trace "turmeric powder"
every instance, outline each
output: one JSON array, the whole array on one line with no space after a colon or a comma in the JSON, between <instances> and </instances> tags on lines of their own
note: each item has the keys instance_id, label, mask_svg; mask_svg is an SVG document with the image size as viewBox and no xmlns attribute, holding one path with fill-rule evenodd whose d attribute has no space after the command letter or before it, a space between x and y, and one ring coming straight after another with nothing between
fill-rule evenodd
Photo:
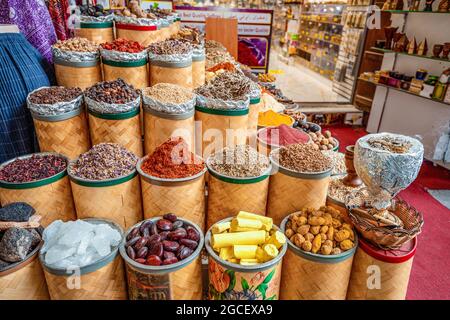
<instances>
[{"instance_id":1,"label":"turmeric powder","mask_svg":"<svg viewBox=\"0 0 450 320\"><path fill-rule=\"evenodd\" d=\"M289 126L293 126L292 125L294 121L293 118L287 115L281 114L278 113L272 110L268 110L264 112L260 112L258 118L258 126L266 127L273 126L278 126L284 124Z\"/></svg>"}]
</instances>

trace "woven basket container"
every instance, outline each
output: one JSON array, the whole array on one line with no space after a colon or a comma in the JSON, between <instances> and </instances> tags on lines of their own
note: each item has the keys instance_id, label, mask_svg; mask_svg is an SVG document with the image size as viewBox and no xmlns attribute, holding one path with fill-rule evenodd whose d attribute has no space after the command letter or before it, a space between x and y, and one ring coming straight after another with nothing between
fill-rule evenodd
<instances>
[{"instance_id":1,"label":"woven basket container","mask_svg":"<svg viewBox=\"0 0 450 320\"><path fill-rule=\"evenodd\" d=\"M200 57L193 56L192 61L192 70L193 88L197 88L205 84L206 74L206 63L205 56L198 56Z\"/></svg>"},{"instance_id":2,"label":"woven basket container","mask_svg":"<svg viewBox=\"0 0 450 320\"><path fill-rule=\"evenodd\" d=\"M266 216L266 206L268 197L270 168L259 177L243 178L237 178L225 176L212 169L207 160L209 176L208 185L207 225L207 229L217 222L225 218L236 215L240 211L245 211Z\"/></svg>"},{"instance_id":3,"label":"woven basket container","mask_svg":"<svg viewBox=\"0 0 450 320\"><path fill-rule=\"evenodd\" d=\"M140 107L135 110L117 114L102 114L89 110L89 126L92 145L94 145L105 142L112 143L116 143L121 145L139 157L142 157L143 153L141 130L139 112L140 114Z\"/></svg>"},{"instance_id":4,"label":"woven basket container","mask_svg":"<svg viewBox=\"0 0 450 320\"><path fill-rule=\"evenodd\" d=\"M149 75L147 61L146 59L135 61L126 62L126 61L119 62L110 60L103 59L103 72L105 81L115 80L121 78L127 83L134 86L134 88L138 89L142 89L149 86Z\"/></svg>"},{"instance_id":5,"label":"woven basket container","mask_svg":"<svg viewBox=\"0 0 450 320\"><path fill-rule=\"evenodd\" d=\"M147 156L138 161L137 168L141 178L141 185L144 215L144 219L149 219L154 217L163 215L170 212L178 216L193 222L203 230L205 225L205 175L206 169L194 176L180 179L164 179L151 176L142 171L141 167L143 162L146 162Z\"/></svg>"},{"instance_id":6,"label":"woven basket container","mask_svg":"<svg viewBox=\"0 0 450 320\"><path fill-rule=\"evenodd\" d=\"M55 175L44 179L23 183L11 183L0 181L0 202L2 206L16 202L25 202L32 206L36 211L36 213L42 217L40 223L45 227L55 220L59 220L67 221L76 219L76 212L73 202L69 179L67 173L67 169ZM31 155L26 155L9 160L2 164L0 168L17 159L23 159L31 157ZM39 155L52 154L50 153L39 153ZM65 156L58 154L60 156Z\"/></svg>"},{"instance_id":7,"label":"woven basket container","mask_svg":"<svg viewBox=\"0 0 450 320\"><path fill-rule=\"evenodd\" d=\"M306 207L318 208L326 204L331 168L327 171L315 173L298 173L283 167L278 164L277 158L278 149L274 149L270 155L270 159L275 172L277 173L271 175L270 180L268 202L267 212L269 217L273 218L275 224L279 224L288 214L302 209Z\"/></svg>"},{"instance_id":8,"label":"woven basket container","mask_svg":"<svg viewBox=\"0 0 450 320\"><path fill-rule=\"evenodd\" d=\"M284 244L277 257L267 262L251 266L245 266L229 262L221 259L211 247L211 230L209 230L205 237L205 246L209 255L208 276L209 283L207 288L208 300L278 300L281 294L280 285L282 266L282 259L287 250L287 244ZM225 222L229 221L233 218L226 218L219 222Z\"/></svg>"},{"instance_id":9,"label":"woven basket container","mask_svg":"<svg viewBox=\"0 0 450 320\"><path fill-rule=\"evenodd\" d=\"M118 178L99 181L89 180L83 179L70 174L71 185L75 205L79 219L90 218L98 218L111 220L125 229L133 225L142 220L142 205L139 178L135 170L127 176Z\"/></svg>"},{"instance_id":10,"label":"woven basket container","mask_svg":"<svg viewBox=\"0 0 450 320\"><path fill-rule=\"evenodd\" d=\"M37 259L39 251L43 243L41 243L21 262L12 265L0 272L0 300L49 300L49 295L43 271L38 259Z\"/></svg>"},{"instance_id":11,"label":"woven basket container","mask_svg":"<svg viewBox=\"0 0 450 320\"><path fill-rule=\"evenodd\" d=\"M85 38L97 44L108 42L112 42L114 40L114 36L113 21L108 21L106 22L80 22L80 28L75 30L75 35L78 37Z\"/></svg>"},{"instance_id":12,"label":"woven basket container","mask_svg":"<svg viewBox=\"0 0 450 320\"><path fill-rule=\"evenodd\" d=\"M354 259L348 291L347 299L352 300L404 300L406 296L410 274L417 245L417 238L405 243L399 250L382 250L371 245L362 239L359 240L359 246Z\"/></svg>"},{"instance_id":13,"label":"woven basket container","mask_svg":"<svg viewBox=\"0 0 450 320\"><path fill-rule=\"evenodd\" d=\"M328 196L327 195L326 204L326 205L335 209L339 211L341 215L342 218L348 223L353 224L349 216L348 211L344 203L341 202Z\"/></svg>"},{"instance_id":14,"label":"woven basket container","mask_svg":"<svg viewBox=\"0 0 450 320\"><path fill-rule=\"evenodd\" d=\"M202 143L201 150L198 154L203 154L203 157L206 158L217 151L222 149L226 146L233 146L246 144L247 139L248 109L240 110L220 110L212 109L196 106L195 119L196 121L200 121L201 127L201 139ZM227 135L227 130L234 130L236 134L229 137ZM201 146L197 146L198 150Z\"/></svg>"},{"instance_id":15,"label":"woven basket container","mask_svg":"<svg viewBox=\"0 0 450 320\"><path fill-rule=\"evenodd\" d=\"M39 142L40 150L45 151L60 153L67 156L69 159L73 159L90 149L90 143L89 132L86 115L82 107L77 110L72 111L59 115L44 116L32 113L33 120L37 137Z\"/></svg>"},{"instance_id":16,"label":"woven basket container","mask_svg":"<svg viewBox=\"0 0 450 320\"><path fill-rule=\"evenodd\" d=\"M250 99L250 101L249 110L247 132L250 145L255 147L256 149L257 142L258 120L258 116L262 106L261 99L259 98ZM268 154L265 155L268 156Z\"/></svg>"},{"instance_id":17,"label":"woven basket container","mask_svg":"<svg viewBox=\"0 0 450 320\"><path fill-rule=\"evenodd\" d=\"M144 108L144 148L146 154L150 154L160 145L172 137L181 136L188 143L190 152L195 150L195 128L194 111L181 114L169 114L156 111L149 108Z\"/></svg>"},{"instance_id":18,"label":"woven basket container","mask_svg":"<svg viewBox=\"0 0 450 320\"><path fill-rule=\"evenodd\" d=\"M63 86L68 88L73 87L78 87L84 90L89 87L101 81L102 81L102 73L100 61L73 62L69 62L61 60L55 58L54 61L55 74L57 83L59 86Z\"/></svg>"},{"instance_id":19,"label":"woven basket container","mask_svg":"<svg viewBox=\"0 0 450 320\"><path fill-rule=\"evenodd\" d=\"M150 60L150 79L151 87L159 83L166 83L175 84L189 89L193 89L193 73L192 62L186 63L178 63L174 64L170 63L155 62Z\"/></svg>"},{"instance_id":20,"label":"woven basket container","mask_svg":"<svg viewBox=\"0 0 450 320\"><path fill-rule=\"evenodd\" d=\"M300 249L287 239L288 245L288 249L284 258L281 282L280 300L345 300L351 272L353 259L357 246L349 250L337 255L323 255L306 252ZM281 224L281 228L284 234L286 224L289 217L286 217Z\"/></svg>"},{"instance_id":21,"label":"woven basket container","mask_svg":"<svg viewBox=\"0 0 450 320\"><path fill-rule=\"evenodd\" d=\"M79 268L58 269L47 265L42 254L38 257L44 270L46 280L51 300L126 300L127 296L126 285L123 262L119 255L118 246L111 249L111 253L95 263ZM107 223L123 235L123 230L116 224L108 220L96 219L85 219L87 222L96 224Z\"/></svg>"},{"instance_id":22,"label":"woven basket container","mask_svg":"<svg viewBox=\"0 0 450 320\"><path fill-rule=\"evenodd\" d=\"M151 26L143 26L126 24L116 23L116 37L131 40L138 42L145 47L146 47L153 43L160 41L160 34L157 29L157 25Z\"/></svg>"},{"instance_id":23,"label":"woven basket container","mask_svg":"<svg viewBox=\"0 0 450 320\"><path fill-rule=\"evenodd\" d=\"M188 225L195 227L201 236L198 246L194 252L187 258L171 265L155 266L144 265L136 262L129 258L125 250L124 242L120 247L120 254L125 261L128 286L128 293L131 300L202 300L202 271L201 258L200 254L202 250L204 241L203 232L197 225L187 220L178 218ZM161 218L151 218L152 222Z\"/></svg>"}]
</instances>

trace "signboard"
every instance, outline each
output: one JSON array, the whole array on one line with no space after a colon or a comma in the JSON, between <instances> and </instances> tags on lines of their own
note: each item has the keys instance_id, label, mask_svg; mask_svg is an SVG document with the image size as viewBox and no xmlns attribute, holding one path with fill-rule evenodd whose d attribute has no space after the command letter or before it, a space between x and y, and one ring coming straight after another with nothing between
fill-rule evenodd
<instances>
[{"instance_id":1,"label":"signboard","mask_svg":"<svg viewBox=\"0 0 450 320\"><path fill-rule=\"evenodd\" d=\"M238 51L238 61L250 67L256 72L267 72L269 63L269 57L271 42L273 10L245 9L235 9L219 7L197 7L175 6L175 10L180 16L182 24L198 28L204 32L206 17L235 18L238 20L238 34L239 38Z\"/></svg>"}]
</instances>

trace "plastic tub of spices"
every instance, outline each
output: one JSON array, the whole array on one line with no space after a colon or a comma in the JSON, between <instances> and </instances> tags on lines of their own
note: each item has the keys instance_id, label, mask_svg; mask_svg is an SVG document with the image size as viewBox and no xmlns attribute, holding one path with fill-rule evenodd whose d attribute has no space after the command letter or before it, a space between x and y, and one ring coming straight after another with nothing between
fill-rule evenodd
<instances>
[{"instance_id":1,"label":"plastic tub of spices","mask_svg":"<svg viewBox=\"0 0 450 320\"><path fill-rule=\"evenodd\" d=\"M331 172L331 161L319 151L314 149L311 144L293 144L271 151L270 158L274 171L270 178L269 191L267 211L269 216L273 218L275 223L280 223L289 214L305 207L317 208L325 205Z\"/></svg>"},{"instance_id":2,"label":"plastic tub of spices","mask_svg":"<svg viewBox=\"0 0 450 320\"><path fill-rule=\"evenodd\" d=\"M235 147L225 148L212 155L207 159L206 164L210 174L208 184L207 228L211 227L214 223L242 210L262 215L266 215L266 208L269 186L269 177L271 170L271 166L268 158L260 154L254 149L246 145L240 145ZM236 159L232 158L236 155Z\"/></svg>"},{"instance_id":3,"label":"plastic tub of spices","mask_svg":"<svg viewBox=\"0 0 450 320\"><path fill-rule=\"evenodd\" d=\"M203 230L205 225L205 178L206 168L201 158L194 155L189 149L188 144L184 141L182 137L176 137L168 140L164 143L156 148L154 152L140 159L136 167L140 175L144 214L144 218L147 219L162 215L169 212L173 213L196 224ZM182 152L182 157L174 159L173 157L175 149L178 155Z\"/></svg>"},{"instance_id":4,"label":"plastic tub of spices","mask_svg":"<svg viewBox=\"0 0 450 320\"><path fill-rule=\"evenodd\" d=\"M363 239L359 239L359 245L354 260L347 296L347 300L405 300L413 261L417 246L417 237L405 243L401 248L394 250L383 250L375 247ZM379 276L380 282L379 286L368 287L369 278L374 276L374 272L369 273L369 267L373 268L377 267L379 271Z\"/></svg>"},{"instance_id":5,"label":"plastic tub of spices","mask_svg":"<svg viewBox=\"0 0 450 320\"><path fill-rule=\"evenodd\" d=\"M112 220L123 228L128 228L142 219L142 209L139 178L135 168L138 158L134 154L117 144L104 143L95 146L90 150L69 164L68 171L72 188L73 197L78 214L78 218L99 218Z\"/></svg>"},{"instance_id":6,"label":"plastic tub of spices","mask_svg":"<svg viewBox=\"0 0 450 320\"><path fill-rule=\"evenodd\" d=\"M345 225L343 220L338 217L340 212L328 207L321 207L319 211L332 214L334 221L326 224L310 226L311 218L306 218L305 224L299 220L295 220L297 229L292 236L292 224L295 223L291 220L295 213L284 218L280 226L282 231L288 238L288 249L283 261L283 266L281 283L280 298L284 300L345 300L352 268L353 258L357 248L358 240L356 233L349 224ZM333 249L333 240L327 238L331 237L342 241ZM305 232L301 228L309 226L309 231ZM320 228L317 233L311 229ZM291 233L286 235L288 228ZM336 233L341 233L337 239ZM327 232L322 232L325 227ZM351 229L351 233L346 233ZM330 234L331 230L334 236ZM353 240L348 239L351 236Z\"/></svg>"},{"instance_id":7,"label":"plastic tub of spices","mask_svg":"<svg viewBox=\"0 0 450 320\"><path fill-rule=\"evenodd\" d=\"M283 259L287 249L287 243L285 238L277 226L273 225L270 218L264 217L245 212L240 212L236 218L227 218L219 221L209 229L205 237L205 246L209 256L208 269L208 300L279 300L281 295L280 284ZM249 222L253 225L258 222L263 225L262 229L248 229L248 231L234 233L230 230L233 226L233 220L241 219L245 216L242 221ZM264 228L269 225L269 230ZM241 256L240 260L237 255Z\"/></svg>"},{"instance_id":8,"label":"plastic tub of spices","mask_svg":"<svg viewBox=\"0 0 450 320\"><path fill-rule=\"evenodd\" d=\"M66 221L76 219L76 213L73 201L71 189L67 172L67 167L69 160L66 156L57 153L43 152L18 157L10 160L0 165L0 202L2 206L16 202L25 202L32 206L41 217L41 225L46 226L55 220L60 219Z\"/></svg>"},{"instance_id":9,"label":"plastic tub of spices","mask_svg":"<svg viewBox=\"0 0 450 320\"><path fill-rule=\"evenodd\" d=\"M270 152L275 149L286 145L297 143L308 143L311 141L311 137L304 133L300 131L286 125L281 125L277 127L269 127L258 130L257 138L258 144L258 151L264 155L269 156Z\"/></svg>"},{"instance_id":10,"label":"plastic tub of spices","mask_svg":"<svg viewBox=\"0 0 450 320\"><path fill-rule=\"evenodd\" d=\"M71 225L62 225L57 221L51 226L52 232L48 231L47 239L48 243L44 242L44 246L40 252L39 259L43 268L51 300L127 300L126 284L123 263L119 254L118 249L123 237L123 231L120 226L111 221L102 219L84 219L71 222ZM81 224L91 226L89 232L79 225ZM54 239L59 233L59 240ZM86 242L88 236L90 241ZM79 252L84 249L84 253Z\"/></svg>"},{"instance_id":11,"label":"plastic tub of spices","mask_svg":"<svg viewBox=\"0 0 450 320\"><path fill-rule=\"evenodd\" d=\"M202 275L201 252L203 248L204 240L203 232L200 227L188 220L169 214L162 217L154 217L137 224L128 230L120 247L120 253L125 262L129 296L130 300L202 300Z\"/></svg>"}]
</instances>

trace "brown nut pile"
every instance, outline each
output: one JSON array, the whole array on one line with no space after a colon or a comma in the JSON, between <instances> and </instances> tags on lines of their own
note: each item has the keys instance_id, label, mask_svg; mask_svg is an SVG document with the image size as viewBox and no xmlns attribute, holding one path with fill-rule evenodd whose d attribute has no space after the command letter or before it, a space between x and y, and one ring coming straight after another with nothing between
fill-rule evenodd
<instances>
[{"instance_id":1,"label":"brown nut pile","mask_svg":"<svg viewBox=\"0 0 450 320\"><path fill-rule=\"evenodd\" d=\"M335 255L351 249L355 244L355 236L352 225L345 223L339 211L331 207L323 206L318 210L307 208L292 214L287 222L285 234L294 245L306 252L325 255Z\"/></svg>"},{"instance_id":2,"label":"brown nut pile","mask_svg":"<svg viewBox=\"0 0 450 320\"><path fill-rule=\"evenodd\" d=\"M337 140L333 137L332 138L331 131L327 130L322 133L320 132L311 132L307 133L311 136L313 143L313 144L316 150L331 150L337 146L338 146L338 144Z\"/></svg>"},{"instance_id":3,"label":"brown nut pile","mask_svg":"<svg viewBox=\"0 0 450 320\"><path fill-rule=\"evenodd\" d=\"M58 41L53 45L54 47L63 51L88 52L95 52L99 50L99 49L98 45L92 42L85 38L76 37L66 40L62 41Z\"/></svg>"},{"instance_id":4,"label":"brown nut pile","mask_svg":"<svg viewBox=\"0 0 450 320\"><path fill-rule=\"evenodd\" d=\"M156 19L157 17L156 15L150 12L147 12L139 6L139 1L135 0L130 0L127 7L121 10L116 11L115 14L119 16L122 16L134 18L139 18Z\"/></svg>"},{"instance_id":5,"label":"brown nut pile","mask_svg":"<svg viewBox=\"0 0 450 320\"><path fill-rule=\"evenodd\" d=\"M151 44L148 48L151 53L159 55L164 55L183 54L187 54L192 51L192 47L190 43L186 42L181 42L183 41L172 39L171 39Z\"/></svg>"}]
</instances>

